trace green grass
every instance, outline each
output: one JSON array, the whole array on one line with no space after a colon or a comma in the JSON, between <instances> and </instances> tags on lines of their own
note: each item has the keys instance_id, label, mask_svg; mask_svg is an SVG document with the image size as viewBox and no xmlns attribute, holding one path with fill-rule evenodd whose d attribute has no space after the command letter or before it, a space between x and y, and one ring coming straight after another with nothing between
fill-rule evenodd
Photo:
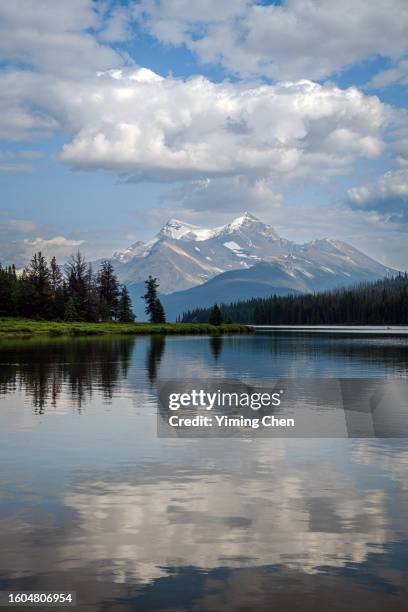
<instances>
[{"instance_id":1,"label":"green grass","mask_svg":"<svg viewBox=\"0 0 408 612\"><path fill-rule=\"evenodd\" d=\"M244 333L250 333L251 329L247 325L237 324L224 324L220 326L215 326L208 324L178 323L155 324L145 323L120 323L114 322L100 323L43 321L9 317L0 319L0 337L18 336L23 337L36 335L59 336L96 336L117 334L124 335L157 334L181 334L194 335L198 334L213 335Z\"/></svg>"}]
</instances>

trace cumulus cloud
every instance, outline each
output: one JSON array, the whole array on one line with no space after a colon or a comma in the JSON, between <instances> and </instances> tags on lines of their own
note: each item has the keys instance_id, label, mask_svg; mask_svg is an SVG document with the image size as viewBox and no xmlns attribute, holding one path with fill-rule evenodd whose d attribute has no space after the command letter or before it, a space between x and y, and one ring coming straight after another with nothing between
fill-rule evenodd
<instances>
[{"instance_id":1,"label":"cumulus cloud","mask_svg":"<svg viewBox=\"0 0 408 612\"><path fill-rule=\"evenodd\" d=\"M129 181L187 182L180 197L185 201L191 194L191 207L212 206L221 201L231 208L246 196L248 205L261 206L268 199L273 206L278 202L281 183L294 180L324 181L335 175L348 171L355 160L362 158L377 158L384 150L384 134L389 124L395 120L395 111L375 97L365 95L355 87L341 89L329 83L323 85L304 80L274 84L255 82L214 82L199 76L182 79L161 76L145 68L122 68L102 72L87 78L54 77L25 70L8 70L0 75L0 108L5 110L4 121L0 111L0 134L13 132L14 137L29 138L58 126L70 137L57 158L72 168L85 170L100 169L117 173Z\"/></svg>"},{"instance_id":2,"label":"cumulus cloud","mask_svg":"<svg viewBox=\"0 0 408 612\"><path fill-rule=\"evenodd\" d=\"M71 128L73 139L64 146L59 159L75 168L111 170L131 176L133 180L174 181L250 175L259 190L262 186L262 179L272 176L295 175L314 171L316 177L339 172L359 157L377 157L383 149L382 134L392 115L390 108L380 102L378 98L365 96L355 88L343 90L329 84L321 85L306 81L274 85L233 83L214 83L202 77L196 77L185 80L164 78L144 68L136 70L117 70L101 74L99 78L78 87L73 97L69 82L60 82L53 85L45 101L54 100L54 113Z\"/></svg>"},{"instance_id":3,"label":"cumulus cloud","mask_svg":"<svg viewBox=\"0 0 408 612\"><path fill-rule=\"evenodd\" d=\"M397 171L390 171L385 174L378 180L370 184L352 188L348 190L348 200L351 205L360 209L377 212L387 221L395 223L401 223L406 224L408 221L408 169L402 169Z\"/></svg>"},{"instance_id":4,"label":"cumulus cloud","mask_svg":"<svg viewBox=\"0 0 408 612\"><path fill-rule=\"evenodd\" d=\"M24 243L30 253L37 251L41 251L46 256L51 253L51 256L56 254L65 255L69 255L80 246L83 244L84 240L78 240L68 239L62 236L58 236L46 239L39 237L32 239L25 239Z\"/></svg>"},{"instance_id":5,"label":"cumulus cloud","mask_svg":"<svg viewBox=\"0 0 408 612\"><path fill-rule=\"evenodd\" d=\"M18 141L46 137L60 129L67 141L57 157L74 170L105 170L118 174L124 181L173 183L163 197L198 215L207 211L242 210L242 203L255 210L280 209L282 187L293 181L322 182L349 171L359 158L376 159L391 145L401 168L408 166L407 138L400 132L397 143L389 145L389 125L396 121L396 110L353 87L344 90L330 83L319 84L307 79L325 77L356 61L379 54L397 62L408 50L406 33L408 7L403 0L390 0L370 6L362 0L334 3L323 0L311 0L303 3L289 0L280 5L258 4L252 0L192 2L187 0L145 0L124 4L115 0L55 2L51 0L21 0L17 3L0 3L0 55L4 68L0 72L0 138ZM242 75L265 75L284 81L272 84L249 80L217 83L198 76L182 79L161 76L145 68L138 67L117 49L132 36L133 20L157 39L172 45L185 44L204 61L220 62L228 69ZM0 157L0 172L29 172L30 162L41 154L27 148L27 153ZM394 68L401 83L405 66L403 59ZM373 208L371 217L383 218Z\"/></svg>"},{"instance_id":6,"label":"cumulus cloud","mask_svg":"<svg viewBox=\"0 0 408 612\"><path fill-rule=\"evenodd\" d=\"M287 0L281 4L262 4L252 0L221 3L211 0L205 4L186 0L143 0L134 8L134 17L145 30L162 42L174 45L184 44L204 62L220 62L229 70L240 74L265 75L278 79L322 79L356 62L379 56L396 59L408 52L408 39L406 35L408 23L408 6L405 0L389 0L369 3L364 0L344 0L338 3L327 0L310 0L303 2Z\"/></svg>"},{"instance_id":7,"label":"cumulus cloud","mask_svg":"<svg viewBox=\"0 0 408 612\"><path fill-rule=\"evenodd\" d=\"M346 172L357 158L377 158L384 149L383 134L394 113L374 96L367 96L353 87L343 90L331 84L319 85L308 80L286 81L273 85L243 82L215 83L201 76L184 79L165 78L145 68L123 68L124 58L104 42L125 41L129 35L129 15L133 6L133 17L159 38L176 45L185 42L186 32L190 32L192 44L202 44L221 23L239 37L243 22L247 23L241 54L254 61L246 45L253 38L252 27L259 33L262 21L267 29L261 35L280 49L282 45L273 28L300 24L298 37L325 20L327 28L319 28L319 58L326 61L331 54L321 52L327 30L345 26L345 8L318 1L303 4L288 2L283 6L262 6L246 0L221 4L211 0L203 6L185 0L151 1L125 6L115 2L95 3L90 0L74 0L69 3L56 3L49 0L22 0L24 6L17 9L10 3L0 6L0 53L8 66L0 75L0 138L19 140L47 136L57 129L62 129L69 139L57 158L75 169L101 169L115 172L132 181L188 181L181 196L185 201L191 194L191 206L198 208L201 204L222 200L232 208L240 192L248 197L248 203L279 202L279 183L295 179L327 180L334 175ZM288 49L282 51L288 61L305 56L292 38ZM281 60L267 49L267 56L289 74L305 76L307 69L287 70ZM366 8L359 1L353 17L361 26L368 20ZM400 53L399 37L387 37L390 50ZM374 30L382 11L376 6L370 22ZM4 164L3 171L24 171L23 166ZM394 23L384 17L382 29L392 29ZM257 50L253 73L259 63L265 63ZM229 35L222 39L222 47L228 50ZM308 37L298 42L312 49ZM402 9L397 25L403 22L405 13Z\"/></svg>"},{"instance_id":8,"label":"cumulus cloud","mask_svg":"<svg viewBox=\"0 0 408 612\"><path fill-rule=\"evenodd\" d=\"M0 242L0 264L7 265L14 263L19 268L25 266L29 261L35 252L41 251L45 257L49 260L55 255L58 261L64 261L84 244L84 240L79 240L69 239L62 236L57 236L49 238L38 237L33 239L26 238L22 240L21 239L9 240L10 232L27 234L35 230L36 225L29 221L10 221L0 224L0 230L2 234L2 238Z\"/></svg>"}]
</instances>

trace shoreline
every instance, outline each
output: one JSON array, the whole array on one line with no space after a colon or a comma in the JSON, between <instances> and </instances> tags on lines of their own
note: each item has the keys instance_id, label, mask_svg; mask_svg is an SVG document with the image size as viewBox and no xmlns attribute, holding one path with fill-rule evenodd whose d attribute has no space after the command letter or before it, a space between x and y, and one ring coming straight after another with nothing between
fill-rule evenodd
<instances>
[{"instance_id":1,"label":"shoreline","mask_svg":"<svg viewBox=\"0 0 408 612\"><path fill-rule=\"evenodd\" d=\"M8 317L0 318L0 338L10 338L14 337L27 338L34 336L45 336L54 337L69 336L67 337L118 335L146 335L153 334L176 335L207 335L246 334L254 333L251 327L243 324L224 324L217 326L208 324L178 323L153 324L149 323L119 323L115 322L101 323L73 322L41 321Z\"/></svg>"},{"instance_id":2,"label":"shoreline","mask_svg":"<svg viewBox=\"0 0 408 612\"><path fill-rule=\"evenodd\" d=\"M348 334L377 335L408 335L408 326L404 325L351 325L347 324L343 325L334 325L330 324L324 325L268 325L250 325L254 333L281 332L304 333L317 333Z\"/></svg>"}]
</instances>

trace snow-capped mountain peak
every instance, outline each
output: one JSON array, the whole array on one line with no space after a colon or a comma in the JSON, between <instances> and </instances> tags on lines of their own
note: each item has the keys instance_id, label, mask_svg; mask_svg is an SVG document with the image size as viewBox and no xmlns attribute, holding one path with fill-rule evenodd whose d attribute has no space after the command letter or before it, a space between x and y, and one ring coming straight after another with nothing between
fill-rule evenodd
<instances>
[{"instance_id":1,"label":"snow-capped mountain peak","mask_svg":"<svg viewBox=\"0 0 408 612\"><path fill-rule=\"evenodd\" d=\"M165 238L175 240L183 240L204 241L209 239L216 235L217 229L202 228L186 222L175 219L170 219L163 227L158 234L158 238Z\"/></svg>"},{"instance_id":2,"label":"snow-capped mountain peak","mask_svg":"<svg viewBox=\"0 0 408 612\"><path fill-rule=\"evenodd\" d=\"M248 211L234 219L228 224L214 228L202 228L189 223L172 218L166 223L157 235L158 238L165 238L175 240L186 240L203 241L238 232L252 230L271 239L279 239L278 235L272 227L262 222Z\"/></svg>"},{"instance_id":3,"label":"snow-capped mountain peak","mask_svg":"<svg viewBox=\"0 0 408 612\"><path fill-rule=\"evenodd\" d=\"M186 222L181 221L177 219L172 218L166 222L158 234L159 237L168 238L178 240L184 237L189 234L194 233L194 231L200 229L195 226Z\"/></svg>"},{"instance_id":4,"label":"snow-capped mountain peak","mask_svg":"<svg viewBox=\"0 0 408 612\"><path fill-rule=\"evenodd\" d=\"M232 229L237 229L243 226L249 225L253 223L253 222L260 223L261 223L260 220L250 213L246 211L244 214L234 219L229 225Z\"/></svg>"},{"instance_id":5,"label":"snow-capped mountain peak","mask_svg":"<svg viewBox=\"0 0 408 612\"><path fill-rule=\"evenodd\" d=\"M129 247L123 251L115 251L113 254L113 259L121 263L126 263L135 257L141 256L146 249L146 244L141 241L137 241Z\"/></svg>"},{"instance_id":6,"label":"snow-capped mountain peak","mask_svg":"<svg viewBox=\"0 0 408 612\"><path fill-rule=\"evenodd\" d=\"M214 228L204 228L173 218L168 221L150 242L136 242L122 252L115 253L113 258L121 281L129 285L141 283L151 274L159 279L161 293L169 293L200 285L219 274L248 269L262 261L277 266L291 287L298 277L302 279L303 289L307 286L313 290L343 285L351 282L384 276L389 272L387 268L351 246L338 240L322 239L303 244L298 244L280 237L271 225L262 222L247 211L225 225Z\"/></svg>"},{"instance_id":7,"label":"snow-capped mountain peak","mask_svg":"<svg viewBox=\"0 0 408 612\"><path fill-rule=\"evenodd\" d=\"M224 236L229 234L240 233L248 234L248 232L254 232L254 233L272 240L278 240L280 237L271 225L265 224L249 212L245 212L244 214L234 219L228 224L222 227L217 230L217 235Z\"/></svg>"}]
</instances>

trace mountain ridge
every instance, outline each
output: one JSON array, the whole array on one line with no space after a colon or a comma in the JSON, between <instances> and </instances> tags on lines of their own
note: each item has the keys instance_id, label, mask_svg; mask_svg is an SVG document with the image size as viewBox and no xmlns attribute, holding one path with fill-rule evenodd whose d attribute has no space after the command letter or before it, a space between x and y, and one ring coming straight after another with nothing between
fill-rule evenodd
<instances>
[{"instance_id":1,"label":"mountain ridge","mask_svg":"<svg viewBox=\"0 0 408 612\"><path fill-rule=\"evenodd\" d=\"M127 284L134 299L139 297L144 280L150 275L157 277L165 306L167 305L169 316L173 318L179 314L175 309L183 297L190 302L184 306L195 307L194 300L206 299L213 303L229 297L224 293L233 287L233 300L251 297L248 292L253 290L252 297L266 296L265 291L286 292L310 292L349 285L362 280L373 280L397 272L385 266L348 243L332 238L322 238L303 243L299 243L283 238L272 226L261 221L251 213L246 212L224 225L213 228L204 228L176 219L169 219L154 238L146 242L138 241L123 251L115 253L112 260L121 282ZM269 265L251 271L262 262ZM228 273L235 271L232 285ZM269 278L260 279L260 275L269 274ZM209 282L220 276L221 280L214 283ZM136 314L140 315L139 307Z\"/></svg>"}]
</instances>

